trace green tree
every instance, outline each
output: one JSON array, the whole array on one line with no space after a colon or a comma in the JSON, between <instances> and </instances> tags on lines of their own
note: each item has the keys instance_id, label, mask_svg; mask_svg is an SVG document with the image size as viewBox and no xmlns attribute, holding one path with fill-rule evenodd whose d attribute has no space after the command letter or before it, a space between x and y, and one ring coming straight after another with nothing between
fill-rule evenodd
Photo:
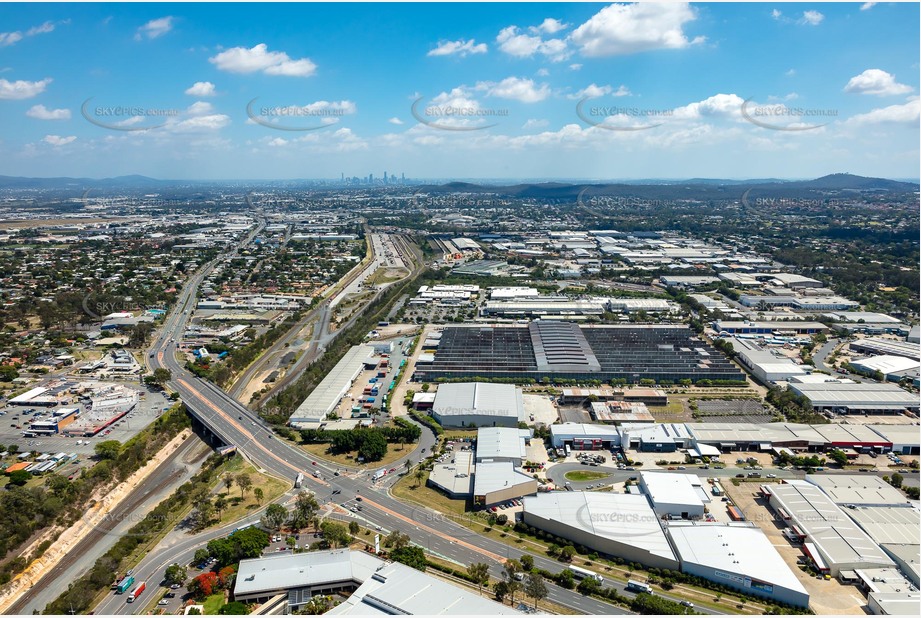
<instances>
[{"instance_id":1,"label":"green tree","mask_svg":"<svg viewBox=\"0 0 921 618\"><path fill-rule=\"evenodd\" d=\"M260 506L264 499L264 491L259 487L254 488L254 496L257 503Z\"/></svg>"},{"instance_id":2,"label":"green tree","mask_svg":"<svg viewBox=\"0 0 921 618\"><path fill-rule=\"evenodd\" d=\"M525 594L534 600L534 607L536 611L540 601L548 596L549 591L541 575L535 573L531 573L526 577L524 589Z\"/></svg>"},{"instance_id":3,"label":"green tree","mask_svg":"<svg viewBox=\"0 0 921 618\"><path fill-rule=\"evenodd\" d=\"M425 572L427 565L427 561L424 554L424 550L420 547L416 546L404 546L390 551L390 558L395 561L404 564L413 568Z\"/></svg>"},{"instance_id":4,"label":"green tree","mask_svg":"<svg viewBox=\"0 0 921 618\"><path fill-rule=\"evenodd\" d=\"M218 517L221 518L223 511L227 505L227 500L225 496L220 494L215 497L213 504L215 509L218 513Z\"/></svg>"},{"instance_id":5,"label":"green tree","mask_svg":"<svg viewBox=\"0 0 921 618\"><path fill-rule=\"evenodd\" d=\"M116 440L108 440L97 443L94 448L94 451L97 457L102 460L115 460L118 456L121 450L121 443Z\"/></svg>"},{"instance_id":6,"label":"green tree","mask_svg":"<svg viewBox=\"0 0 921 618\"><path fill-rule=\"evenodd\" d=\"M425 472L420 465L416 470L414 475L416 482L416 487L421 486L422 481L425 476Z\"/></svg>"},{"instance_id":7,"label":"green tree","mask_svg":"<svg viewBox=\"0 0 921 618\"><path fill-rule=\"evenodd\" d=\"M242 559L259 557L264 549L269 543L269 534L253 526L233 533L231 536L210 541L207 546L210 555L217 559L218 563L223 566L232 565Z\"/></svg>"},{"instance_id":8,"label":"green tree","mask_svg":"<svg viewBox=\"0 0 921 618\"><path fill-rule=\"evenodd\" d=\"M472 563L466 567L467 573L477 586L480 593L482 596L482 589L484 585L488 584L489 580L488 564L484 563Z\"/></svg>"},{"instance_id":9,"label":"green tree","mask_svg":"<svg viewBox=\"0 0 921 618\"><path fill-rule=\"evenodd\" d=\"M195 564L200 564L206 561L210 558L210 554L207 549L202 548L195 551L193 562Z\"/></svg>"},{"instance_id":10,"label":"green tree","mask_svg":"<svg viewBox=\"0 0 921 618\"><path fill-rule=\"evenodd\" d=\"M330 521L326 521L321 524L321 528L325 540L333 548L346 545L350 542L351 537L345 525Z\"/></svg>"},{"instance_id":11,"label":"green tree","mask_svg":"<svg viewBox=\"0 0 921 618\"><path fill-rule=\"evenodd\" d=\"M592 577L585 577L578 583L577 589L580 593L588 595L598 592L600 586L596 579Z\"/></svg>"},{"instance_id":12,"label":"green tree","mask_svg":"<svg viewBox=\"0 0 921 618\"><path fill-rule=\"evenodd\" d=\"M358 450L358 455L364 458L365 462L372 462L381 460L387 454L387 442L383 435L379 432L371 432L366 434Z\"/></svg>"},{"instance_id":13,"label":"green tree","mask_svg":"<svg viewBox=\"0 0 921 618\"><path fill-rule=\"evenodd\" d=\"M231 489L235 482L234 476L228 473L224 475L223 480L226 489L229 494Z\"/></svg>"},{"instance_id":14,"label":"green tree","mask_svg":"<svg viewBox=\"0 0 921 618\"><path fill-rule=\"evenodd\" d=\"M508 595L509 591L508 583L505 581L498 581L494 588L494 595L497 601L501 603L504 602L505 597Z\"/></svg>"},{"instance_id":15,"label":"green tree","mask_svg":"<svg viewBox=\"0 0 921 618\"><path fill-rule=\"evenodd\" d=\"M348 526L349 532L353 536L358 534L360 532L360 528L359 524L355 521L351 521Z\"/></svg>"},{"instance_id":16,"label":"green tree","mask_svg":"<svg viewBox=\"0 0 921 618\"><path fill-rule=\"evenodd\" d=\"M9 484L17 486L21 486L25 485L32 476L31 473L24 470L17 470L8 474L9 478Z\"/></svg>"},{"instance_id":17,"label":"green tree","mask_svg":"<svg viewBox=\"0 0 921 618\"><path fill-rule=\"evenodd\" d=\"M891 486L897 488L901 488L903 484L904 478L902 474L896 472L892 474L889 482Z\"/></svg>"},{"instance_id":18,"label":"green tree","mask_svg":"<svg viewBox=\"0 0 921 618\"><path fill-rule=\"evenodd\" d=\"M241 497L243 497L246 491L247 491L252 487L253 483L251 477L248 473L242 473L236 476L236 484L240 487L241 493Z\"/></svg>"},{"instance_id":19,"label":"green tree","mask_svg":"<svg viewBox=\"0 0 921 618\"><path fill-rule=\"evenodd\" d=\"M521 569L525 572L531 572L534 567L534 558L529 554L523 554L520 560Z\"/></svg>"},{"instance_id":20,"label":"green tree","mask_svg":"<svg viewBox=\"0 0 921 618\"><path fill-rule=\"evenodd\" d=\"M165 574L165 579L167 583L171 585L174 584L183 585L187 577L187 569L185 566L175 563L167 567Z\"/></svg>"},{"instance_id":21,"label":"green tree","mask_svg":"<svg viewBox=\"0 0 921 618\"><path fill-rule=\"evenodd\" d=\"M288 513L284 506L276 503L272 503L267 508L262 518L262 523L271 530L276 531L280 529L288 517Z\"/></svg>"},{"instance_id":22,"label":"green tree","mask_svg":"<svg viewBox=\"0 0 921 618\"><path fill-rule=\"evenodd\" d=\"M408 535L402 533L398 530L393 530L385 539L385 546L394 548L395 549L400 549L409 545L410 539Z\"/></svg>"},{"instance_id":23,"label":"green tree","mask_svg":"<svg viewBox=\"0 0 921 618\"><path fill-rule=\"evenodd\" d=\"M558 579L558 583L561 587L572 590L575 586L575 579L573 573L569 569L565 569L559 574Z\"/></svg>"},{"instance_id":24,"label":"green tree","mask_svg":"<svg viewBox=\"0 0 921 618\"><path fill-rule=\"evenodd\" d=\"M291 514L290 524L294 529L299 530L306 528L313 522L319 509L319 505L316 500L313 494L303 489L296 497L294 509Z\"/></svg>"},{"instance_id":25,"label":"green tree","mask_svg":"<svg viewBox=\"0 0 921 618\"><path fill-rule=\"evenodd\" d=\"M560 551L559 559L567 562L571 561L576 552L575 549L572 545L568 545L563 547Z\"/></svg>"}]
</instances>

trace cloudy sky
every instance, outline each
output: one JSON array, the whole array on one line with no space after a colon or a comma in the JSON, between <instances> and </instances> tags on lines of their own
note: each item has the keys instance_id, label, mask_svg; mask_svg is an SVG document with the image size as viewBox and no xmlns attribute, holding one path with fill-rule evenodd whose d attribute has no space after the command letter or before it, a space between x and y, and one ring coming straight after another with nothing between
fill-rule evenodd
<instances>
[{"instance_id":1,"label":"cloudy sky","mask_svg":"<svg viewBox=\"0 0 921 618\"><path fill-rule=\"evenodd\" d=\"M0 5L0 171L2 175L103 177L134 173L169 179L316 178L392 173L414 178L584 178L588 179L810 177L839 172L895 178L917 178L919 165L918 3L769 3L719 4L410 4L400 5L98 4Z\"/></svg>"}]
</instances>

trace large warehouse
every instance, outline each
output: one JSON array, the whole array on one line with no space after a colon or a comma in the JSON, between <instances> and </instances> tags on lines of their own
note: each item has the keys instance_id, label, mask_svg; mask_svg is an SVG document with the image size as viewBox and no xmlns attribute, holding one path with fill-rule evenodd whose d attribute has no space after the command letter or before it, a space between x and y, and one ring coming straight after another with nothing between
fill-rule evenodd
<instances>
[{"instance_id":1,"label":"large warehouse","mask_svg":"<svg viewBox=\"0 0 921 618\"><path fill-rule=\"evenodd\" d=\"M563 423L550 425L551 443L554 448L563 448L567 445L574 450L609 450L621 444L621 437L617 428L610 425L578 423Z\"/></svg>"},{"instance_id":2,"label":"large warehouse","mask_svg":"<svg viewBox=\"0 0 921 618\"><path fill-rule=\"evenodd\" d=\"M714 380L745 381L745 376L722 353L698 338L684 325L645 325L641 327L624 325L582 326L565 321L539 320L526 325L492 326L450 326L445 328L434 355L428 362L417 362L415 375L418 379L432 381L442 378L484 377L540 380L547 378L598 380L606 382L618 377L637 384L641 379L666 380Z\"/></svg>"},{"instance_id":3,"label":"large warehouse","mask_svg":"<svg viewBox=\"0 0 921 618\"><path fill-rule=\"evenodd\" d=\"M517 427L520 420L524 419L524 410L522 389L510 384L497 384L474 382L441 384L438 388L431 412L436 421L444 427Z\"/></svg>"},{"instance_id":4,"label":"large warehouse","mask_svg":"<svg viewBox=\"0 0 921 618\"><path fill-rule=\"evenodd\" d=\"M640 486L649 499L655 512L660 516L672 516L687 519L696 519L703 518L705 513L705 504L711 502L707 490L703 488L701 480L696 474L677 474L665 472L643 472L640 476Z\"/></svg>"},{"instance_id":5,"label":"large warehouse","mask_svg":"<svg viewBox=\"0 0 921 618\"><path fill-rule=\"evenodd\" d=\"M316 429L331 411L335 410L343 396L347 394L352 384L365 367L365 363L374 355L373 347L366 345L358 345L351 348L293 413L289 420L289 424L294 428Z\"/></svg>"},{"instance_id":6,"label":"large warehouse","mask_svg":"<svg viewBox=\"0 0 921 618\"><path fill-rule=\"evenodd\" d=\"M764 486L769 495L770 504L780 517L788 522L797 534L804 538L804 549L820 570L836 577L843 570L850 570L883 567L892 567L894 563L879 546L818 487L805 481L790 481L784 484Z\"/></svg>"},{"instance_id":7,"label":"large warehouse","mask_svg":"<svg viewBox=\"0 0 921 618\"><path fill-rule=\"evenodd\" d=\"M900 414L907 410L915 413L919 413L919 401L917 396L902 389L895 385L863 382L850 384L842 383L812 383L804 384L790 383L788 388L796 394L807 397L816 412L829 412L835 414Z\"/></svg>"},{"instance_id":8,"label":"large warehouse","mask_svg":"<svg viewBox=\"0 0 921 618\"><path fill-rule=\"evenodd\" d=\"M682 571L729 587L746 594L798 607L808 607L809 594L788 566L767 537L757 526L749 522L738 522L726 524L688 522L669 522L665 530L678 556Z\"/></svg>"},{"instance_id":9,"label":"large warehouse","mask_svg":"<svg viewBox=\"0 0 921 618\"><path fill-rule=\"evenodd\" d=\"M552 492L524 499L524 523L546 531L604 554L620 557L629 562L638 562L646 566L678 570L679 565L656 515L644 495L589 492Z\"/></svg>"},{"instance_id":10,"label":"large warehouse","mask_svg":"<svg viewBox=\"0 0 921 618\"><path fill-rule=\"evenodd\" d=\"M904 507L912 506L912 502L900 491L884 481L879 477L874 475L822 474L812 474L805 477L807 481L821 488L834 503L841 505L879 506L889 506L900 505Z\"/></svg>"}]
</instances>

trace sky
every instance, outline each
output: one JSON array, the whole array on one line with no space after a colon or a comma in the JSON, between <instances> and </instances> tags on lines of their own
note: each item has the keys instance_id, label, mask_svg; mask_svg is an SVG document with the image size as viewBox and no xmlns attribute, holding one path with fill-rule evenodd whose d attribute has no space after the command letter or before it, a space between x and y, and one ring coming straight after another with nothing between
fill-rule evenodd
<instances>
[{"instance_id":1,"label":"sky","mask_svg":"<svg viewBox=\"0 0 921 618\"><path fill-rule=\"evenodd\" d=\"M475 179L806 178L841 172L890 178L919 177L919 5L915 3L667 3L389 4L107 3L87 4L2 4L0 13L0 175L109 177L136 173L163 179L301 179L394 174L414 179L441 178Z\"/></svg>"}]
</instances>

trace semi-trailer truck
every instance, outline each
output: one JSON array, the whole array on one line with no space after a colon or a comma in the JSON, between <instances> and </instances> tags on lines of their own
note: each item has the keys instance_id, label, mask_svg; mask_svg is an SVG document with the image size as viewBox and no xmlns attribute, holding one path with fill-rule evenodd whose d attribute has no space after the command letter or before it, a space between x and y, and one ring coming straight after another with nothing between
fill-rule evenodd
<instances>
[{"instance_id":1,"label":"semi-trailer truck","mask_svg":"<svg viewBox=\"0 0 921 618\"><path fill-rule=\"evenodd\" d=\"M577 579L590 578L594 579L600 584L604 584L604 579L601 575L580 567L572 566L567 567L574 575Z\"/></svg>"},{"instance_id":2,"label":"semi-trailer truck","mask_svg":"<svg viewBox=\"0 0 921 618\"><path fill-rule=\"evenodd\" d=\"M128 603L132 603L143 593L146 588L146 582L140 582L132 591L128 597L127 600Z\"/></svg>"},{"instance_id":3,"label":"semi-trailer truck","mask_svg":"<svg viewBox=\"0 0 921 618\"><path fill-rule=\"evenodd\" d=\"M132 576L129 575L122 578L116 585L116 594L123 594L131 587L135 580L136 579Z\"/></svg>"},{"instance_id":4,"label":"semi-trailer truck","mask_svg":"<svg viewBox=\"0 0 921 618\"><path fill-rule=\"evenodd\" d=\"M634 580L628 580L627 584L626 589L631 591L645 593L649 594L653 594L653 590L651 586L647 583L641 582Z\"/></svg>"}]
</instances>

